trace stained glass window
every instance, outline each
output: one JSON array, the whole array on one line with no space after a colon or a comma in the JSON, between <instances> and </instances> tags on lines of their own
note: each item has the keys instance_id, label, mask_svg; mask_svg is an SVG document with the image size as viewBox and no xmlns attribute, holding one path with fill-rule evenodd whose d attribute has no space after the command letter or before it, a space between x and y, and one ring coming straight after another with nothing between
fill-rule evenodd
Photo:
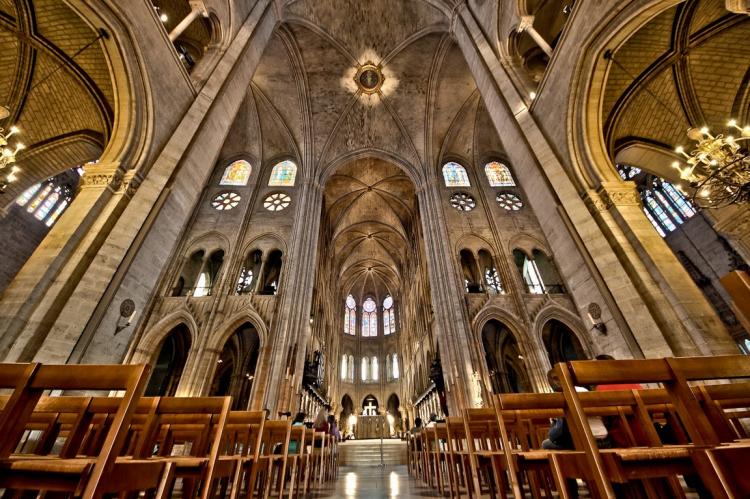
<instances>
[{"instance_id":1,"label":"stained glass window","mask_svg":"<svg viewBox=\"0 0 750 499\"><path fill-rule=\"evenodd\" d=\"M26 189L18 198L16 202L20 206L25 206L28 202L37 192L41 187L41 183L39 183Z\"/></svg>"},{"instance_id":2,"label":"stained glass window","mask_svg":"<svg viewBox=\"0 0 750 499\"><path fill-rule=\"evenodd\" d=\"M236 287L236 294L246 294L250 293L252 288L251 286L253 279L253 270L243 266L240 273Z\"/></svg>"},{"instance_id":3,"label":"stained glass window","mask_svg":"<svg viewBox=\"0 0 750 499\"><path fill-rule=\"evenodd\" d=\"M616 165L619 175L625 180L631 180L642 172L642 170L634 166L618 164Z\"/></svg>"},{"instance_id":4,"label":"stained glass window","mask_svg":"<svg viewBox=\"0 0 750 499\"><path fill-rule=\"evenodd\" d=\"M47 216L50 211L56 204L59 198L59 193L56 191L50 194L44 201L41 206L37 209L34 215L38 220L43 220Z\"/></svg>"},{"instance_id":5,"label":"stained glass window","mask_svg":"<svg viewBox=\"0 0 750 499\"><path fill-rule=\"evenodd\" d=\"M69 203L69 197L61 201L58 205L55 210L45 223L50 228L56 221L65 209Z\"/></svg>"},{"instance_id":6,"label":"stained glass window","mask_svg":"<svg viewBox=\"0 0 750 499\"><path fill-rule=\"evenodd\" d=\"M388 335L396 332L396 325L394 307L394 302L392 296L387 296L383 302L383 321L384 335Z\"/></svg>"},{"instance_id":7,"label":"stained glass window","mask_svg":"<svg viewBox=\"0 0 750 499\"><path fill-rule=\"evenodd\" d=\"M651 213L652 217L664 230L661 232L673 232L676 228L673 222L666 213L660 204L656 202L651 195L647 195L645 200L646 202L646 206Z\"/></svg>"},{"instance_id":8,"label":"stained glass window","mask_svg":"<svg viewBox=\"0 0 750 499\"><path fill-rule=\"evenodd\" d=\"M345 353L342 357L341 370L341 379L343 380L347 379L348 371L348 357Z\"/></svg>"},{"instance_id":9,"label":"stained glass window","mask_svg":"<svg viewBox=\"0 0 750 499\"><path fill-rule=\"evenodd\" d=\"M53 187L52 184L47 184L31 203L29 205L27 209L28 213L33 213L46 198L49 193L51 192Z\"/></svg>"},{"instance_id":10,"label":"stained glass window","mask_svg":"<svg viewBox=\"0 0 750 499\"><path fill-rule=\"evenodd\" d=\"M356 302L352 295L349 295L346 300L345 312L344 331L345 334L355 335L356 331Z\"/></svg>"},{"instance_id":11,"label":"stained glass window","mask_svg":"<svg viewBox=\"0 0 750 499\"><path fill-rule=\"evenodd\" d=\"M503 293L503 290L500 278L497 271L495 267L489 267L485 269L485 281L488 288L491 292L498 293Z\"/></svg>"},{"instance_id":12,"label":"stained glass window","mask_svg":"<svg viewBox=\"0 0 750 499\"><path fill-rule=\"evenodd\" d=\"M682 215L686 218L690 218L696 213L694 209L686 199L684 195L671 184L664 181L661 184L664 191Z\"/></svg>"},{"instance_id":13,"label":"stained glass window","mask_svg":"<svg viewBox=\"0 0 750 499\"><path fill-rule=\"evenodd\" d=\"M366 356L361 359L361 380L366 382L369 378L369 360Z\"/></svg>"},{"instance_id":14,"label":"stained glass window","mask_svg":"<svg viewBox=\"0 0 750 499\"><path fill-rule=\"evenodd\" d=\"M485 171L490 187L511 187L516 185L509 168L505 165L496 161L492 161L485 165Z\"/></svg>"},{"instance_id":15,"label":"stained glass window","mask_svg":"<svg viewBox=\"0 0 750 499\"><path fill-rule=\"evenodd\" d=\"M294 186L297 172L297 167L295 163L289 160L285 160L280 162L273 167L268 184L270 186Z\"/></svg>"},{"instance_id":16,"label":"stained glass window","mask_svg":"<svg viewBox=\"0 0 750 499\"><path fill-rule=\"evenodd\" d=\"M400 376L399 364L398 359L398 355L394 352L392 359L392 375L393 379L398 379Z\"/></svg>"},{"instance_id":17,"label":"stained glass window","mask_svg":"<svg viewBox=\"0 0 750 499\"><path fill-rule=\"evenodd\" d=\"M379 379L379 371L378 358L376 357L372 357L371 366L371 380L376 381Z\"/></svg>"},{"instance_id":18,"label":"stained glass window","mask_svg":"<svg viewBox=\"0 0 750 499\"><path fill-rule=\"evenodd\" d=\"M220 181L220 185L244 186L247 185L252 169L251 164L244 160L237 160L227 166Z\"/></svg>"},{"instance_id":19,"label":"stained glass window","mask_svg":"<svg viewBox=\"0 0 750 499\"><path fill-rule=\"evenodd\" d=\"M469 179L465 168L461 165L455 162L448 162L443 167L443 174L446 187L469 187L470 185Z\"/></svg>"},{"instance_id":20,"label":"stained glass window","mask_svg":"<svg viewBox=\"0 0 750 499\"><path fill-rule=\"evenodd\" d=\"M377 323L376 302L371 298L367 298L363 304L362 333L362 337L377 337Z\"/></svg>"},{"instance_id":21,"label":"stained glass window","mask_svg":"<svg viewBox=\"0 0 750 499\"><path fill-rule=\"evenodd\" d=\"M677 222L678 225L682 224L684 221L677 212L667 200L665 196L662 192L658 190L654 190L654 194L662 206L666 209L673 220Z\"/></svg>"},{"instance_id":22,"label":"stained glass window","mask_svg":"<svg viewBox=\"0 0 750 499\"><path fill-rule=\"evenodd\" d=\"M354 359L353 355L349 355L348 360L348 379L352 381L354 380L354 370L355 368Z\"/></svg>"},{"instance_id":23,"label":"stained glass window","mask_svg":"<svg viewBox=\"0 0 750 499\"><path fill-rule=\"evenodd\" d=\"M666 237L666 234L659 224L658 224L649 211L649 210L644 207L643 210L646 216L649 220L653 226L662 237Z\"/></svg>"}]
</instances>

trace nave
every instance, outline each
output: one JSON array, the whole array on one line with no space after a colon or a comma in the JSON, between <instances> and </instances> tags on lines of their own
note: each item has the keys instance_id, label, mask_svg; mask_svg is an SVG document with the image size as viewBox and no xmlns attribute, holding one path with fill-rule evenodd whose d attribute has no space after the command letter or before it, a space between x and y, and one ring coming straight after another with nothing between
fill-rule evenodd
<instances>
[{"instance_id":1,"label":"nave","mask_svg":"<svg viewBox=\"0 0 750 499\"><path fill-rule=\"evenodd\" d=\"M338 479L312 495L313 499L339 498L344 499L371 499L402 498L406 499L432 497L441 497L437 492L422 484L408 474L407 466L402 465L394 466L377 466L355 467L345 466L340 469Z\"/></svg>"}]
</instances>

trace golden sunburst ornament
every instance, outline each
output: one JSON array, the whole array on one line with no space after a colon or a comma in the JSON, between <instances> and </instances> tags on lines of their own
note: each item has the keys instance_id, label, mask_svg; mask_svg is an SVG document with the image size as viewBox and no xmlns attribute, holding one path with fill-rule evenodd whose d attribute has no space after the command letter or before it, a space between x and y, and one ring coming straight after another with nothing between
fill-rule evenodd
<instances>
[{"instance_id":1,"label":"golden sunburst ornament","mask_svg":"<svg viewBox=\"0 0 750 499\"><path fill-rule=\"evenodd\" d=\"M373 94L379 92L385 79L383 75L381 67L371 62L367 62L358 68L354 78L354 80L360 91L366 94Z\"/></svg>"}]
</instances>

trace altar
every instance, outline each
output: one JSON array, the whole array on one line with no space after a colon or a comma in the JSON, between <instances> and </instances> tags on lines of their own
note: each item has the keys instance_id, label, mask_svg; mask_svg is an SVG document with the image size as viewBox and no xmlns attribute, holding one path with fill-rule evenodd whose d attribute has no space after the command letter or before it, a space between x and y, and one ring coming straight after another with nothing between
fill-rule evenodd
<instances>
[{"instance_id":1,"label":"altar","mask_svg":"<svg viewBox=\"0 0 750 499\"><path fill-rule=\"evenodd\" d=\"M389 438L389 428L386 416L382 415L362 415L357 417L354 433L356 439L363 439L384 438Z\"/></svg>"}]
</instances>

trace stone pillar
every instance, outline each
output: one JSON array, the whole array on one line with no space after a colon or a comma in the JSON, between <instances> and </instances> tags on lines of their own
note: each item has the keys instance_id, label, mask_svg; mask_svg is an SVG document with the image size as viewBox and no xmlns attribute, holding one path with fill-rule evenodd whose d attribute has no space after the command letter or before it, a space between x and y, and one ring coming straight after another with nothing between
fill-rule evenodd
<instances>
[{"instance_id":1,"label":"stone pillar","mask_svg":"<svg viewBox=\"0 0 750 499\"><path fill-rule=\"evenodd\" d=\"M191 11L169 34L169 38L173 43L199 16L208 17L208 13L202 1L197 1L194 0L190 1Z\"/></svg>"},{"instance_id":2,"label":"stone pillar","mask_svg":"<svg viewBox=\"0 0 750 499\"><path fill-rule=\"evenodd\" d=\"M534 41L548 57L552 57L552 48L536 30L533 26L534 16L522 16L518 28L518 32L527 32Z\"/></svg>"},{"instance_id":3,"label":"stone pillar","mask_svg":"<svg viewBox=\"0 0 750 499\"><path fill-rule=\"evenodd\" d=\"M463 282L456 281L455 261L451 253L451 248L444 242L449 240L447 226L441 201L439 181L433 169L429 169L424 186L417 191L420 210L432 304L436 319L434 336L440 349L440 354L446 389L447 403L451 412L456 413L462 409L472 407L471 384L472 374L476 369L472 362L471 353L473 346L473 340L465 305L462 299L464 292Z\"/></svg>"},{"instance_id":4,"label":"stone pillar","mask_svg":"<svg viewBox=\"0 0 750 499\"><path fill-rule=\"evenodd\" d=\"M275 10L269 8L270 0L260 0L256 5L224 54L221 62L203 87L155 162L149 168L139 188L135 190L137 183L130 182L127 190L133 201L122 208L118 216L107 219L113 226L109 232L93 225L85 236L97 240L99 244L89 265L70 273L76 278L62 280L31 305L40 319L26 321L11 358L35 359L44 362L122 362L135 328L115 335L113 326L119 315L118 306L126 297L135 300L137 310L144 310L160 277L160 273L179 239L181 229L187 221L204 184L209 177L234 117L246 93L246 89L276 24ZM178 168L181 175L173 175ZM45 251L44 243L38 251Z\"/></svg>"},{"instance_id":5,"label":"stone pillar","mask_svg":"<svg viewBox=\"0 0 750 499\"><path fill-rule=\"evenodd\" d=\"M277 305L275 326L268 379L276 381L266 386L265 405L274 414L280 411L288 411L294 408L301 385L301 379L304 368L305 350L310 340L311 330L309 321L315 277L321 219L320 215L323 201L323 188L309 173L299 192L299 201L296 208L298 214L312 214L308 217L296 216L290 240L293 244L283 270L280 301ZM289 376L284 372L291 366ZM295 357L289 358L289 353Z\"/></svg>"},{"instance_id":6,"label":"stone pillar","mask_svg":"<svg viewBox=\"0 0 750 499\"><path fill-rule=\"evenodd\" d=\"M659 278L679 275L677 259L660 258L656 266L647 267L643 259L647 256L634 250L633 243L645 250L654 244L643 244L645 225L622 230L615 222L608 226L603 215L612 207L610 202L589 195L586 203L556 151L541 130L470 11L465 4L460 7L454 33L499 134L510 146L507 151L550 245L566 258L559 260L559 269L582 318L589 302L599 303L610 334L595 338L598 347L619 356L652 357L701 353L695 338L718 339L729 337L714 313L705 309L697 297L698 290L682 271L681 279L656 282L650 271L660 272ZM720 340L708 347L712 353L728 353L728 341ZM648 234L657 235L649 226ZM638 214L645 224L645 215ZM683 300L689 307L680 306Z\"/></svg>"}]
</instances>

